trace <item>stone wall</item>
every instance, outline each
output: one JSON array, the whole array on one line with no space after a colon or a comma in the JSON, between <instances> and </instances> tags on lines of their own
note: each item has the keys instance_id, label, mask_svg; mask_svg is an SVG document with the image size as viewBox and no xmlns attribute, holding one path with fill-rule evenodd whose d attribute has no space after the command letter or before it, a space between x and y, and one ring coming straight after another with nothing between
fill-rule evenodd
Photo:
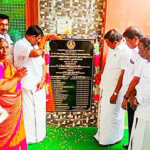
<instances>
[{"instance_id":1,"label":"stone wall","mask_svg":"<svg viewBox=\"0 0 150 150\"><path fill-rule=\"evenodd\" d=\"M40 25L44 32L47 33L53 33L57 34L57 20L62 17L67 17L67 18L72 20L72 28L71 37L74 38L85 38L83 39L95 38L95 33L97 33L99 40L101 44L101 41L103 33L104 22L104 18L105 0L39 0L40 2ZM47 122L49 125L64 126L96 126L97 124L97 103L93 101L91 110L90 110L86 112L47 112Z\"/></svg>"}]
</instances>

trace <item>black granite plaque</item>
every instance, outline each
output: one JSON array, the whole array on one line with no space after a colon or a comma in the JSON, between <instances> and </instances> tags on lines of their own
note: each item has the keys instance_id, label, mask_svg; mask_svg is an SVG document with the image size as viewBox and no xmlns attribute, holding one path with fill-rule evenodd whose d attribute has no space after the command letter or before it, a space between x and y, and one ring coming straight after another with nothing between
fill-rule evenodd
<instances>
[{"instance_id":1,"label":"black granite plaque","mask_svg":"<svg viewBox=\"0 0 150 150\"><path fill-rule=\"evenodd\" d=\"M58 40L50 41L50 64L49 66L52 83L53 90L56 109L56 111L72 111L89 110L90 106L91 106L92 94L92 89L93 83L92 85L93 75L93 45L90 40L65 39L61 40Z\"/></svg>"}]
</instances>

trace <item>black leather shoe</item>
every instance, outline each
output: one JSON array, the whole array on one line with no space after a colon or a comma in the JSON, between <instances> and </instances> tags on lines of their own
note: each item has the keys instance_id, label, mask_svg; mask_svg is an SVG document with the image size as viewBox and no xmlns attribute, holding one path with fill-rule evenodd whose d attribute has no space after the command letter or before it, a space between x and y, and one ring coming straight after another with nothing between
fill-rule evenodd
<instances>
[{"instance_id":1,"label":"black leather shoe","mask_svg":"<svg viewBox=\"0 0 150 150\"><path fill-rule=\"evenodd\" d=\"M128 149L128 144L124 144L123 147L123 148Z\"/></svg>"}]
</instances>

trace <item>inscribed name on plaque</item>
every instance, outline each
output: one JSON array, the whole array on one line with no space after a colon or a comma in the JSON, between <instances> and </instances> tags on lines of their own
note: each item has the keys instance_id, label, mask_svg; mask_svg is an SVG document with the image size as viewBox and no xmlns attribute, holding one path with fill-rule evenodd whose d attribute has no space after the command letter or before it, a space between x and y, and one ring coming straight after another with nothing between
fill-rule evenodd
<instances>
[{"instance_id":1,"label":"inscribed name on plaque","mask_svg":"<svg viewBox=\"0 0 150 150\"><path fill-rule=\"evenodd\" d=\"M93 45L90 40L80 40L68 39L64 39L62 40L55 40L50 42L50 63L49 68L51 77L55 103L56 109L56 111L72 111L89 110L91 105L92 95L92 89L93 83L92 85L93 75Z\"/></svg>"}]
</instances>

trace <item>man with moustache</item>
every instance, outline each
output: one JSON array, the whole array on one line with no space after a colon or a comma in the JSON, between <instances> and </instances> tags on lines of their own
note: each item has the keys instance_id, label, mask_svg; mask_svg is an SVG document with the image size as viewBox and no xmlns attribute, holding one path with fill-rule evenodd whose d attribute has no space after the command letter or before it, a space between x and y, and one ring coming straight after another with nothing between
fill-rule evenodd
<instances>
[{"instance_id":1,"label":"man with moustache","mask_svg":"<svg viewBox=\"0 0 150 150\"><path fill-rule=\"evenodd\" d=\"M9 44L9 48L11 48L10 53L10 59L12 62L13 58L12 52L13 42L10 37L8 33L9 25L9 16L8 16L4 14L0 14L0 38L1 38L5 39L8 43Z\"/></svg>"}]
</instances>

